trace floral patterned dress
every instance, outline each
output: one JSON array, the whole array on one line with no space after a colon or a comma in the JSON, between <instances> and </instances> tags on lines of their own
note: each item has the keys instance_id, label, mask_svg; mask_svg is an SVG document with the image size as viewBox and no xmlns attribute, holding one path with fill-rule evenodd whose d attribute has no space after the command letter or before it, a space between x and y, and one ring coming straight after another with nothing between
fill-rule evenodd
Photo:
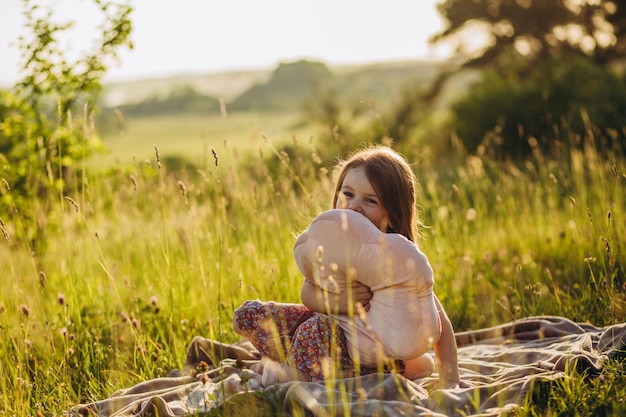
<instances>
[{"instance_id":1,"label":"floral patterned dress","mask_svg":"<svg viewBox=\"0 0 626 417\"><path fill-rule=\"evenodd\" d=\"M309 376L314 381L320 381L329 378L350 377L378 372L377 368L361 368L357 370L348 352L345 335L332 317L314 312L304 305L272 302L272 301L249 300L244 302L235 312L233 320L240 329L240 333L251 341L263 356L293 366Z\"/></svg>"}]
</instances>

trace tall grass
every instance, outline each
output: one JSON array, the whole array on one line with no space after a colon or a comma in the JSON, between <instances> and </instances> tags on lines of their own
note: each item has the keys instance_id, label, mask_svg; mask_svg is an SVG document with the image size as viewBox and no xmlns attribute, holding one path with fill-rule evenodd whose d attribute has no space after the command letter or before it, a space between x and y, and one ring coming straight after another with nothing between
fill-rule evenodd
<instances>
[{"instance_id":1,"label":"tall grass","mask_svg":"<svg viewBox=\"0 0 626 417\"><path fill-rule=\"evenodd\" d=\"M230 343L237 339L230 326L233 310L244 300L254 298L298 302L301 277L291 255L295 237L315 215L329 206L331 188L330 166L323 166L307 140L298 141L289 155L269 140L259 142L251 158L233 147L197 149L207 160L196 170L172 170L162 149L148 145L137 151L150 154L150 158L111 166L107 172L92 171L70 190L56 196L54 210L45 253L35 253L23 244L19 213L3 219L0 258L0 415L58 415L76 403L100 400L118 390L182 367L188 343L196 334ZM421 214L426 227L420 244L436 270L436 290L458 331L474 329L532 315L553 314L601 325L624 321L626 202L625 159L616 155L600 157L591 146L582 150L570 149L555 160L539 156L524 165L497 162L485 156L456 155L452 163L441 165L425 159L414 165L421 187Z\"/></svg>"},{"instance_id":2,"label":"tall grass","mask_svg":"<svg viewBox=\"0 0 626 417\"><path fill-rule=\"evenodd\" d=\"M626 259L623 236L626 229L624 219L626 178L623 158L614 155L601 157L591 144L583 149L572 148L558 159L548 159L539 154L521 166L511 163L500 163L485 157L469 156L443 173L439 170L418 173L423 183L423 213L429 226L423 245L438 275L439 291L447 297L446 304L453 312L457 327L473 328L486 326L531 315L548 314L565 316L576 321L590 321L601 326L624 320L624 266Z\"/></svg>"}]
</instances>

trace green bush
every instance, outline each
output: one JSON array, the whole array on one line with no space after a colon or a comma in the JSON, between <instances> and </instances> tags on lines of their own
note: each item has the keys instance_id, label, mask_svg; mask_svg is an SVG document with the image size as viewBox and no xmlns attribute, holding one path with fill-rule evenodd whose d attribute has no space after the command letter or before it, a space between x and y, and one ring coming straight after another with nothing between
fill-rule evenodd
<instances>
[{"instance_id":1,"label":"green bush","mask_svg":"<svg viewBox=\"0 0 626 417\"><path fill-rule=\"evenodd\" d=\"M555 152L558 144L563 143L583 149L582 138L592 126L597 132L595 144L600 151L614 148L623 149L626 135L622 127L626 125L626 83L624 78L610 72L601 66L588 59L572 55L560 55L535 68L520 70L513 70L504 76L492 71L485 72L481 81L473 86L466 96L451 106L453 117L450 127L456 133L469 152L476 152L481 147L499 157L526 158L536 147L545 153Z\"/></svg>"},{"instance_id":2,"label":"green bush","mask_svg":"<svg viewBox=\"0 0 626 417\"><path fill-rule=\"evenodd\" d=\"M131 24L129 16L132 8L98 0L97 5L105 16L100 42L95 51L72 62L65 60L56 37L63 31L70 28L72 24L58 24L53 22L51 9L45 10L24 0L26 27L32 31L32 39L20 38L20 45L24 59L23 78L11 91L3 92L0 98L0 175L3 185L0 195L0 217L6 221L20 217L20 225L30 247L36 251L43 243L42 235L48 222L56 220L49 214L52 208L48 201L52 195L62 198L69 190L81 187L81 161L101 147L93 126L93 117L98 96L102 88L100 80L106 70L107 60L115 58L118 47L131 45L129 39Z\"/></svg>"}]
</instances>

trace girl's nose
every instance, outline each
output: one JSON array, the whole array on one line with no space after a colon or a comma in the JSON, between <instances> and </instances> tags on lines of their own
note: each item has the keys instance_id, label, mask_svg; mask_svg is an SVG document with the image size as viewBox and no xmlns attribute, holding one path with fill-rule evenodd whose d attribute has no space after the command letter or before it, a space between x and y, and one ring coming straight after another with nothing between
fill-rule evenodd
<instances>
[{"instance_id":1,"label":"girl's nose","mask_svg":"<svg viewBox=\"0 0 626 417\"><path fill-rule=\"evenodd\" d=\"M347 208L354 211L361 213L362 211L361 205L360 204L356 199L352 199L348 204Z\"/></svg>"}]
</instances>

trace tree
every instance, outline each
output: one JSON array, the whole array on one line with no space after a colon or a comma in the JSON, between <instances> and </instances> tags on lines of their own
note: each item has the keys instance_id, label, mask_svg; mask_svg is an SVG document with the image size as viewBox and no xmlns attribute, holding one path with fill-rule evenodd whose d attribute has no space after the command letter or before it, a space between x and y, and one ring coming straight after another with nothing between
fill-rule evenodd
<instances>
[{"instance_id":1,"label":"tree","mask_svg":"<svg viewBox=\"0 0 626 417\"><path fill-rule=\"evenodd\" d=\"M588 57L604 66L626 59L626 3L619 1L607 0L473 0L446 0L436 6L444 21L445 29L431 38L431 43L453 42L457 43L457 53L464 66L480 67L489 66L497 66L499 58L512 51L526 59L530 65L539 60L546 61L549 57L565 53L575 53ZM482 46L477 48L471 45L477 32L486 39Z\"/></svg>"},{"instance_id":2,"label":"tree","mask_svg":"<svg viewBox=\"0 0 626 417\"><path fill-rule=\"evenodd\" d=\"M598 147L605 148L624 143L626 87L622 69L626 62L626 4L605 0L474 0L470 1L446 0L437 6L446 24L445 29L430 40L435 43L457 42L457 67L441 76L443 81L455 72L469 68L477 69L483 72L480 82L470 88L469 93L451 107L453 116L449 124L469 151L475 151L479 146L495 148L501 156L525 157L534 147L549 152L562 137L564 126L577 136L585 136L590 123L608 138L597 142ZM476 43L476 34L483 42Z\"/></svg>"},{"instance_id":3,"label":"tree","mask_svg":"<svg viewBox=\"0 0 626 417\"><path fill-rule=\"evenodd\" d=\"M556 57L538 65L527 76L523 82L514 73L502 74L489 70L485 71L483 81L470 88L467 98L452 104L453 119L450 123L469 152L476 152L481 146L495 155L521 157L527 156L536 148L546 152L553 152L558 144L566 143L570 146L584 146L581 140L592 124L598 134L594 138L599 149L611 149L617 146L619 139L623 140L622 128L626 125L626 83L593 61L578 55Z\"/></svg>"},{"instance_id":4,"label":"tree","mask_svg":"<svg viewBox=\"0 0 626 417\"><path fill-rule=\"evenodd\" d=\"M53 191L63 194L70 186L75 174L76 163L98 149L99 144L92 125L92 119L102 87L101 81L110 60L116 60L118 48L125 46L132 48L130 37L132 27L130 17L132 7L102 0L93 0L104 16L100 29L101 37L97 42L93 52L86 54L71 62L67 60L58 42L58 34L72 28L72 23L54 24L52 9L45 10L28 0L23 0L26 26L33 33L31 38L19 38L19 47L22 53L23 65L22 70L23 78L12 90L3 92L0 98L0 175L3 185L0 189L0 218L4 218L3 223L10 218L18 219L27 240L34 248L44 242L41 236L51 208L49 197Z\"/></svg>"}]
</instances>

